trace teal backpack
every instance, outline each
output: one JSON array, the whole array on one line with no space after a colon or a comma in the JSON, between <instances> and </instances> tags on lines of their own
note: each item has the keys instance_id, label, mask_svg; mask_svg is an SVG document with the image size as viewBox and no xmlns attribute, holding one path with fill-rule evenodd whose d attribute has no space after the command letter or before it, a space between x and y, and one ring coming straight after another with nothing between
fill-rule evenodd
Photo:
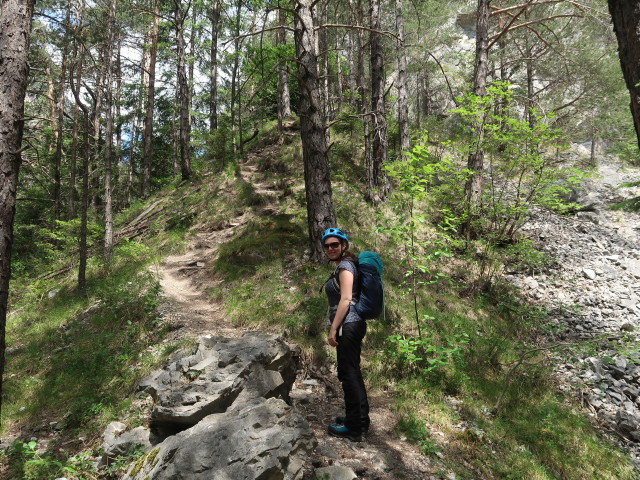
<instances>
[{"instance_id":1,"label":"teal backpack","mask_svg":"<svg viewBox=\"0 0 640 480\"><path fill-rule=\"evenodd\" d=\"M373 319L378 317L384 312L384 288L382 280L383 267L383 263L380 257L377 253L369 251L359 252L357 265L359 276L360 296L354 306L355 309L363 319Z\"/></svg>"}]
</instances>

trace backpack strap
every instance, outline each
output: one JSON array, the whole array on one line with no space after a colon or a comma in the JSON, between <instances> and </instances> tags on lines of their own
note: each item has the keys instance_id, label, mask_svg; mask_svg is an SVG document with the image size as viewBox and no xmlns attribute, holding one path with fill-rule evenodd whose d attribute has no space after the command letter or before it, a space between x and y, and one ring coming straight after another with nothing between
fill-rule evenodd
<instances>
[{"instance_id":1,"label":"backpack strap","mask_svg":"<svg viewBox=\"0 0 640 480\"><path fill-rule=\"evenodd\" d=\"M320 287L318 292L321 293L324 287L328 281L333 280L335 285L338 290L340 289L339 278L339 265ZM340 261L342 261L347 260L345 261L349 261L354 264L354 266L356 270L357 273L358 269L358 263L350 258L346 258ZM358 275L359 277L359 272Z\"/></svg>"}]
</instances>

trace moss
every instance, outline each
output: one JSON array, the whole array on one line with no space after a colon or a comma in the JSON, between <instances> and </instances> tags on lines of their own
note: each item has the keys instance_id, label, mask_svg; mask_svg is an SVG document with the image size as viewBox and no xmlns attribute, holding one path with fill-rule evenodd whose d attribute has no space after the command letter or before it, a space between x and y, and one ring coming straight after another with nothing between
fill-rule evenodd
<instances>
[{"instance_id":1,"label":"moss","mask_svg":"<svg viewBox=\"0 0 640 480\"><path fill-rule=\"evenodd\" d=\"M160 450L159 448L153 450L145 455L139 458L132 469L130 475L130 476L135 478L142 469L147 462L150 465L152 470L156 466L159 460L157 456ZM145 479L149 478L149 476L146 476Z\"/></svg>"}]
</instances>

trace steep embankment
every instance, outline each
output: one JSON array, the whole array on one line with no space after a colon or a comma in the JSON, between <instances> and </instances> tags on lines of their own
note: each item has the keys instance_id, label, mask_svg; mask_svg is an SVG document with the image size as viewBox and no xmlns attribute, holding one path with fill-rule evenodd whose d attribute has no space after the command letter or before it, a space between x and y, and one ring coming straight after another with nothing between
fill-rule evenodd
<instances>
[{"instance_id":1,"label":"steep embankment","mask_svg":"<svg viewBox=\"0 0 640 480\"><path fill-rule=\"evenodd\" d=\"M596 177L585 183L577 199L586 208L575 216L561 217L539 210L524 231L555 263L551 268L536 272L511 272L507 275L532 301L551 311L548 340L558 354L555 371L581 398L590 415L606 430L613 431L631 452L636 465L640 467L640 357L638 351L640 336L640 222L637 214L611 210L611 206L623 200L640 195L640 187L619 189L618 185L640 180L640 172L636 169L623 166L616 158L606 157L601 160Z\"/></svg>"}]
</instances>

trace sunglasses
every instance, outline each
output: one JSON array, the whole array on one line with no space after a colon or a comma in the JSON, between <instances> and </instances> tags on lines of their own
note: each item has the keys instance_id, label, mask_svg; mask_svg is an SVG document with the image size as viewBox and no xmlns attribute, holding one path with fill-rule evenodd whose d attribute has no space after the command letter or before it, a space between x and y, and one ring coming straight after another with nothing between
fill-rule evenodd
<instances>
[{"instance_id":1,"label":"sunglasses","mask_svg":"<svg viewBox=\"0 0 640 480\"><path fill-rule=\"evenodd\" d=\"M324 244L324 248L327 249L334 249L339 247L340 246L340 242L331 242L333 243L328 243Z\"/></svg>"}]
</instances>

